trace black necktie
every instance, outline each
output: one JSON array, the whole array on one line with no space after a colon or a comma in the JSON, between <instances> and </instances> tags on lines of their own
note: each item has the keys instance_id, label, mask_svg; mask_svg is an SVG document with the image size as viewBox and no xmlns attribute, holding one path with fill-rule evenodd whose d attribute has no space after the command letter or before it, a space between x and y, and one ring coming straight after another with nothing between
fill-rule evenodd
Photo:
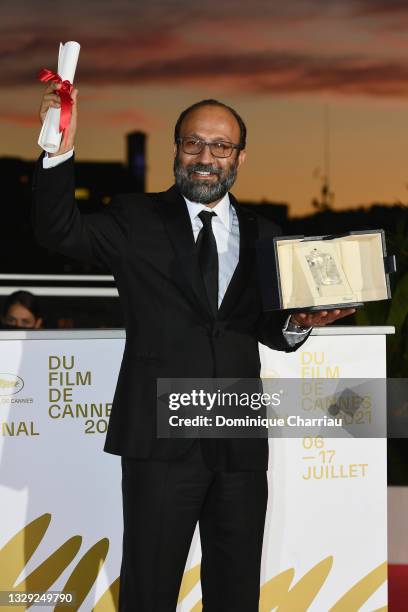
<instances>
[{"instance_id":1,"label":"black necktie","mask_svg":"<svg viewBox=\"0 0 408 612\"><path fill-rule=\"evenodd\" d=\"M196 243L199 264L211 309L215 316L218 309L218 254L216 242L212 227L212 217L216 216L216 213L203 210L198 215L202 222L203 226L198 236Z\"/></svg>"}]
</instances>

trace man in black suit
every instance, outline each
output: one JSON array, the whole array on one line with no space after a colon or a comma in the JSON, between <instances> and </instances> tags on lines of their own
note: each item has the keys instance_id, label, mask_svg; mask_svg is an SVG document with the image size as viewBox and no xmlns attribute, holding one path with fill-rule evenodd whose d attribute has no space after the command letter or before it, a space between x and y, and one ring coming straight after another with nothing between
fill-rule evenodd
<instances>
[{"instance_id":1,"label":"man in black suit","mask_svg":"<svg viewBox=\"0 0 408 612\"><path fill-rule=\"evenodd\" d=\"M205 612L255 612L258 608L262 542L267 498L267 478L268 444L266 439L160 439L156 432L156 379L161 378L258 378L260 371L258 341L278 350L294 350L307 337L307 329L349 314L349 310L297 315L289 320L285 313L262 313L254 251L257 237L277 234L277 227L240 207L229 191L245 158L246 127L234 109L214 100L202 101L183 112L176 125L174 169L176 184L164 193L118 195L105 212L82 216L75 205L73 149L77 115L77 91L73 91L73 118L56 157L40 159L35 178L33 220L39 243L68 255L106 264L115 276L124 312L126 327L126 344L111 415L105 450L122 456L124 531L120 595L121 612L174 612L194 527L199 522L202 549L201 582ZM43 120L48 107L59 107L58 85L53 85L45 92L40 113Z\"/></svg>"}]
</instances>

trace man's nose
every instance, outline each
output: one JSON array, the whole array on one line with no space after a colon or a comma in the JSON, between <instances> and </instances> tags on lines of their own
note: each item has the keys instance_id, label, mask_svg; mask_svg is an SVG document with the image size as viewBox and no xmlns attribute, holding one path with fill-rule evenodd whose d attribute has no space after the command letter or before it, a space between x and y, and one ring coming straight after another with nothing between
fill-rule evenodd
<instances>
[{"instance_id":1,"label":"man's nose","mask_svg":"<svg viewBox=\"0 0 408 612\"><path fill-rule=\"evenodd\" d=\"M206 164L210 164L214 163L214 157L211 153L210 149L208 145L204 145L203 149L202 150L197 156L197 160L199 163Z\"/></svg>"}]
</instances>

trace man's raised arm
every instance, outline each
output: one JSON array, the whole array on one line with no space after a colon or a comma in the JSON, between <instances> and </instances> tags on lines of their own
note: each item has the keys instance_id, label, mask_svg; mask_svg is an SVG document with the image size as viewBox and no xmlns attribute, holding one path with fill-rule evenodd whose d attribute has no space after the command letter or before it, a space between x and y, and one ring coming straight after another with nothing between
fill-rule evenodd
<instances>
[{"instance_id":1,"label":"man's raised arm","mask_svg":"<svg viewBox=\"0 0 408 612\"><path fill-rule=\"evenodd\" d=\"M124 245L128 239L129 224L124 203L120 197L115 199L105 212L83 215L79 212L75 199L74 158L73 151L77 128L78 106L78 89L72 92L72 114L69 127L64 133L59 151L46 157L42 155L37 163L33 183L33 202L32 217L35 235L40 244L68 256L98 263L102 262L110 267L119 258ZM58 94L59 84L53 83L45 90L40 107L40 121L44 121L48 108L60 108L60 103Z\"/></svg>"}]
</instances>

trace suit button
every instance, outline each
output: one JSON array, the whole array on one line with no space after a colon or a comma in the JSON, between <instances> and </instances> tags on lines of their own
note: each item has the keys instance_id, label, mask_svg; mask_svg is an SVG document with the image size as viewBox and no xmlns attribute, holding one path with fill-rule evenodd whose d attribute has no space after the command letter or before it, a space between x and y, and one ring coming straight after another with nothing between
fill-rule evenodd
<instances>
[{"instance_id":1,"label":"suit button","mask_svg":"<svg viewBox=\"0 0 408 612\"><path fill-rule=\"evenodd\" d=\"M216 323L212 323L214 324L207 324L204 329L204 333L209 337L213 337L214 338L219 337L221 329L219 325Z\"/></svg>"},{"instance_id":2,"label":"suit button","mask_svg":"<svg viewBox=\"0 0 408 612\"><path fill-rule=\"evenodd\" d=\"M219 337L220 333L219 327L215 324L212 328L211 332L211 336L215 338L218 337Z\"/></svg>"}]
</instances>

